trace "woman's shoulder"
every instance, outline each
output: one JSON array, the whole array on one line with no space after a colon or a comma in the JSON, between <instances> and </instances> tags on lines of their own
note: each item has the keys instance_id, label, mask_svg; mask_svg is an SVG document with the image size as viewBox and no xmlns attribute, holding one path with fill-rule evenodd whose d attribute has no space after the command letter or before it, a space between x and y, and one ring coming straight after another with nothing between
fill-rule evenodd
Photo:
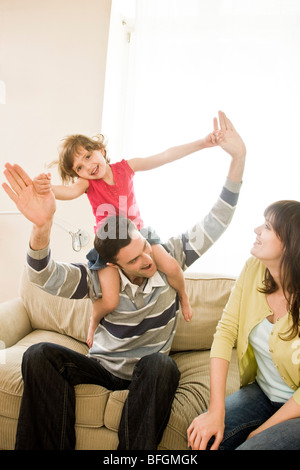
<instances>
[{"instance_id":1,"label":"woman's shoulder","mask_svg":"<svg viewBox=\"0 0 300 470\"><path fill-rule=\"evenodd\" d=\"M255 257L251 256L246 262L244 268L244 269L248 275L261 277L264 275L266 267L260 260Z\"/></svg>"},{"instance_id":2,"label":"woman's shoulder","mask_svg":"<svg viewBox=\"0 0 300 470\"><path fill-rule=\"evenodd\" d=\"M253 256L251 256L251 258L250 256L246 262L246 266L247 265L250 267L260 267L262 264L262 262L257 258Z\"/></svg>"}]
</instances>

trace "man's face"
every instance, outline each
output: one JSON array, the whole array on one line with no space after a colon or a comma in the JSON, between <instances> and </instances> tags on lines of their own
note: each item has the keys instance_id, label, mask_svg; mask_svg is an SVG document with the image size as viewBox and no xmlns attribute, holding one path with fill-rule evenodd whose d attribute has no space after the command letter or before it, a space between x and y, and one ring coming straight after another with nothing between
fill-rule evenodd
<instances>
[{"instance_id":1,"label":"man's face","mask_svg":"<svg viewBox=\"0 0 300 470\"><path fill-rule=\"evenodd\" d=\"M127 276L131 282L139 284L143 281L144 278L149 278L153 276L157 270L156 264L152 258L152 252L151 245L141 236L140 232L136 231L129 245L120 249L117 258L117 264Z\"/></svg>"}]
</instances>

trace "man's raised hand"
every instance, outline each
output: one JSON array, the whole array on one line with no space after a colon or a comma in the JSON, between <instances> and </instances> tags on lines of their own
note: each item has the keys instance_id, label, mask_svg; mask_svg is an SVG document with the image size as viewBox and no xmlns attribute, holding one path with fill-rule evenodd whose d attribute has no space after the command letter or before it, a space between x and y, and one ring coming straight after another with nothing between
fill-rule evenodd
<instances>
[{"instance_id":1,"label":"man's raised hand","mask_svg":"<svg viewBox=\"0 0 300 470\"><path fill-rule=\"evenodd\" d=\"M17 164L12 165L6 162L5 167L4 174L9 184L3 182L2 186L7 194L22 214L30 221L38 227L40 227L52 221L56 208L56 203L54 195L51 190L44 194L39 194L35 189L31 179L21 166Z\"/></svg>"}]
</instances>

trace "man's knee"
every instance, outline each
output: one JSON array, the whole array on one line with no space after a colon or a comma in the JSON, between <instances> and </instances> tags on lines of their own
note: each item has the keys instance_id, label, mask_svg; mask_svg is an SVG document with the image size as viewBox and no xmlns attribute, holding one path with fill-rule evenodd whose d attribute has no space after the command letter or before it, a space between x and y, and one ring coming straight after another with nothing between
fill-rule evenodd
<instances>
[{"instance_id":1,"label":"man's knee","mask_svg":"<svg viewBox=\"0 0 300 470\"><path fill-rule=\"evenodd\" d=\"M44 344L48 344L46 343L38 343L29 347L25 352L23 356L23 361L33 360L38 356L40 355L44 348Z\"/></svg>"},{"instance_id":2,"label":"man's knee","mask_svg":"<svg viewBox=\"0 0 300 470\"><path fill-rule=\"evenodd\" d=\"M153 354L145 356L140 360L137 366L140 370L146 371L147 375L151 375L157 378L161 378L167 382L173 381L177 386L180 376L180 374L176 363L171 357L161 353L153 353Z\"/></svg>"},{"instance_id":3,"label":"man's knee","mask_svg":"<svg viewBox=\"0 0 300 470\"><path fill-rule=\"evenodd\" d=\"M23 371L29 367L33 368L34 369L39 365L44 362L46 355L47 351L53 346L51 343L43 342L32 345L25 352L23 356L22 363L22 369Z\"/></svg>"}]
</instances>

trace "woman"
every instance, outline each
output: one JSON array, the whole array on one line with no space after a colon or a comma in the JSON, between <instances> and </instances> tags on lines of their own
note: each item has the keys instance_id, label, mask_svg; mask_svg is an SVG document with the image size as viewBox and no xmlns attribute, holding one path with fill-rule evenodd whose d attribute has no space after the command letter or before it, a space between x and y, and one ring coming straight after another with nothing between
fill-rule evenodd
<instances>
[{"instance_id":1,"label":"woman","mask_svg":"<svg viewBox=\"0 0 300 470\"><path fill-rule=\"evenodd\" d=\"M194 419L187 431L188 443L192 449L237 449L241 450L260 449L300 450L300 329L299 318L300 296L300 201L280 201L269 206L265 212L265 224L255 229L257 237L250 253L254 256L246 264L236 283L222 317L218 325L211 351L211 389L210 404L207 411ZM236 342L242 388L225 399L225 388L231 352Z\"/></svg>"}]
</instances>

